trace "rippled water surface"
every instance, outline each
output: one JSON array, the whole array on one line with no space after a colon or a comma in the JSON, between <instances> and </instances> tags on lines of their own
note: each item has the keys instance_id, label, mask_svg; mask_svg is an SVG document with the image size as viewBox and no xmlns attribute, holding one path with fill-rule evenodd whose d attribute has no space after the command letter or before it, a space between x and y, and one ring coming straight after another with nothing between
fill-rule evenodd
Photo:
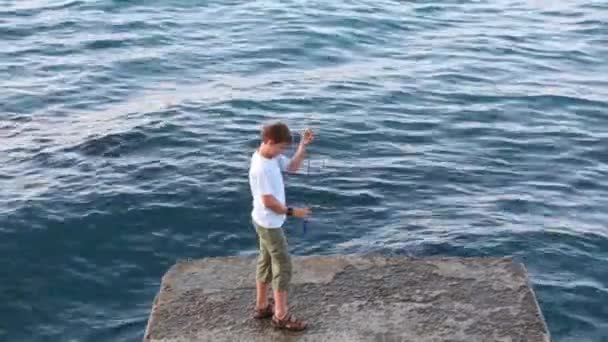
<instances>
[{"instance_id":1,"label":"rippled water surface","mask_svg":"<svg viewBox=\"0 0 608 342\"><path fill-rule=\"evenodd\" d=\"M463 1L299 1L89 0L84 1L0 0L0 270L0 341L140 341L162 274L178 259L255 253L255 234L249 224L250 198L246 176L249 156L257 144L260 124L269 119L282 119L296 131L311 125L319 135L310 152L310 174L290 175L287 180L290 203L315 205L315 216L304 236L297 221L287 226L293 253L303 255L344 253L425 256L513 256L526 265L554 341L608 341L608 3L604 1Z\"/></svg>"}]
</instances>

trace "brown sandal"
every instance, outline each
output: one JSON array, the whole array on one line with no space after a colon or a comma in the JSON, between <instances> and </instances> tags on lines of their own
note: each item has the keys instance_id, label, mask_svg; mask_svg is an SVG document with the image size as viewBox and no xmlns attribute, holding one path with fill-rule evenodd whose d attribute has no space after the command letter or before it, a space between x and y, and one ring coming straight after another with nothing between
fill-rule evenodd
<instances>
[{"instance_id":1,"label":"brown sandal","mask_svg":"<svg viewBox=\"0 0 608 342\"><path fill-rule=\"evenodd\" d=\"M255 309L254 316L255 319L263 319L273 317L274 313L274 305L270 300L266 308L262 309Z\"/></svg>"},{"instance_id":2,"label":"brown sandal","mask_svg":"<svg viewBox=\"0 0 608 342\"><path fill-rule=\"evenodd\" d=\"M305 321L298 319L294 316L292 314L288 313L284 319L280 319L273 315L272 320L272 324L275 328L280 329L284 329L292 331L301 331L306 329L308 325Z\"/></svg>"}]
</instances>

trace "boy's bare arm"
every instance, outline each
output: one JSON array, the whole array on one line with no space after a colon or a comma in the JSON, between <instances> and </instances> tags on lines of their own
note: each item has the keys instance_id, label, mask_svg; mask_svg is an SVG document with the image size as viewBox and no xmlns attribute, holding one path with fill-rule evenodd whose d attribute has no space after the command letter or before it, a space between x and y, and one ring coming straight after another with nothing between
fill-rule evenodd
<instances>
[{"instance_id":1,"label":"boy's bare arm","mask_svg":"<svg viewBox=\"0 0 608 342\"><path fill-rule=\"evenodd\" d=\"M264 206L272 210L278 214L283 215L287 213L287 207L282 204L272 195L262 195L262 201ZM297 217L304 217L309 216L311 212L309 208L293 208L293 215Z\"/></svg>"},{"instance_id":2,"label":"boy's bare arm","mask_svg":"<svg viewBox=\"0 0 608 342\"><path fill-rule=\"evenodd\" d=\"M306 149L307 145L313 141L314 139L313 131L310 129L306 129L303 134L303 137L298 147L296 152L292 158L290 163L287 169L289 172L293 173L297 172L301 165L304 159L306 153Z\"/></svg>"},{"instance_id":3,"label":"boy's bare arm","mask_svg":"<svg viewBox=\"0 0 608 342\"><path fill-rule=\"evenodd\" d=\"M305 147L302 145L300 145L297 150L295 154L293 156L287 170L291 173L294 173L298 171L305 157Z\"/></svg>"},{"instance_id":4,"label":"boy's bare arm","mask_svg":"<svg viewBox=\"0 0 608 342\"><path fill-rule=\"evenodd\" d=\"M263 195L262 197L262 201L265 207L270 209L276 213L282 215L286 214L287 212L287 207L286 207L279 202L273 195Z\"/></svg>"}]
</instances>

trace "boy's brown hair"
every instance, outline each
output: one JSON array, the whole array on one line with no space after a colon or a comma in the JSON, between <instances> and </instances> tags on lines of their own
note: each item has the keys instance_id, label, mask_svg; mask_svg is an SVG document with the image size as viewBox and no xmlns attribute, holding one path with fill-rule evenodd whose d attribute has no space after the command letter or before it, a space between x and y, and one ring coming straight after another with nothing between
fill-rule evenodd
<instances>
[{"instance_id":1,"label":"boy's brown hair","mask_svg":"<svg viewBox=\"0 0 608 342\"><path fill-rule=\"evenodd\" d=\"M262 128L261 137L263 142L268 142L266 141L272 140L275 144L286 143L290 144L292 141L292 137L289 129L287 125L281 122L275 122L266 125Z\"/></svg>"}]
</instances>

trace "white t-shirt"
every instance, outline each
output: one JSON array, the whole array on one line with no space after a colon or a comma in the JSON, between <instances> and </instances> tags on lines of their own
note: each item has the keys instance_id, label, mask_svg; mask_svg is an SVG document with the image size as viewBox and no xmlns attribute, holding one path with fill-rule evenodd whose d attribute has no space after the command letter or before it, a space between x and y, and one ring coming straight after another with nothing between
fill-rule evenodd
<instances>
[{"instance_id":1,"label":"white t-shirt","mask_svg":"<svg viewBox=\"0 0 608 342\"><path fill-rule=\"evenodd\" d=\"M272 194L281 204L285 205L285 192L282 172L285 172L291 160L283 155L269 159L263 156L256 150L251 157L251 163L249 173L249 179L253 203L252 218L258 224L266 228L281 228L287 215L281 215L276 213L270 209L265 207L262 201L262 195Z\"/></svg>"}]
</instances>

